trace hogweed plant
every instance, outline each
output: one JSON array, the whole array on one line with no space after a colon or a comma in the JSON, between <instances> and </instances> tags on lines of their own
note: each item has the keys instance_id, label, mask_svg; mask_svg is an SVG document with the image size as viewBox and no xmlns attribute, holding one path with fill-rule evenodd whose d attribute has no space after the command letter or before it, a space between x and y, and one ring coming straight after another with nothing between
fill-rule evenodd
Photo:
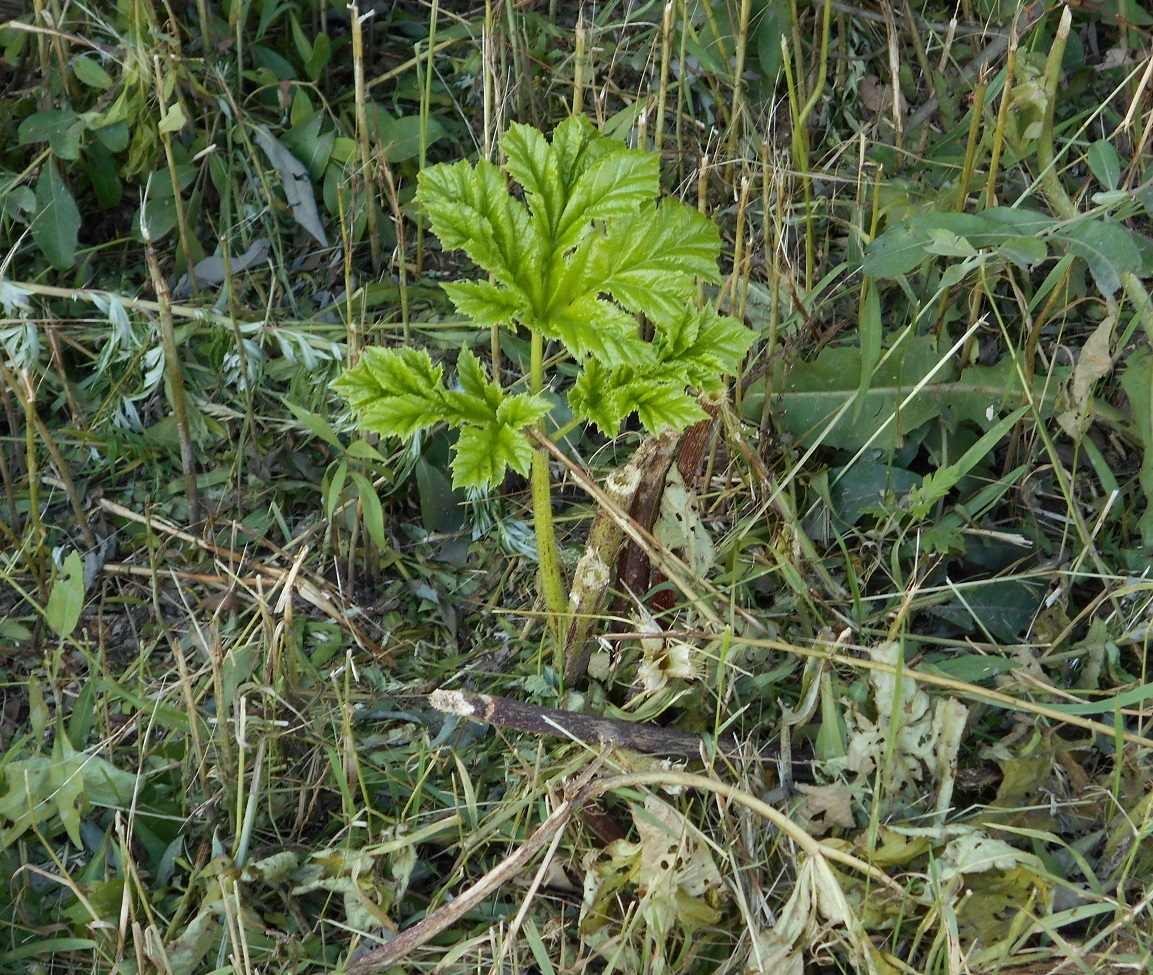
<instances>
[{"instance_id":1,"label":"hogweed plant","mask_svg":"<svg viewBox=\"0 0 1153 975\"><path fill-rule=\"evenodd\" d=\"M559 377L545 375L545 342L562 345L577 371L565 394L575 424L591 423L610 438L633 413L647 432L679 431L707 416L697 397L720 392L756 337L740 322L697 302L699 281L719 281L720 234L712 220L673 198L660 199L658 157L603 136L582 116L571 116L557 127L550 142L535 128L514 123L501 141L502 169L486 161L436 165L420 173L416 198L445 250L461 250L490 277L443 285L455 307L480 328L521 328L531 337L527 391L511 393L466 346L456 360L455 381L446 383L443 369L421 348L368 349L335 383L368 431L406 440L443 421L460 431L451 465L454 487L485 487L501 480L509 467L530 478L542 592L556 633L559 665L568 604L553 522L548 454L530 439L526 427L544 437L552 401L544 394ZM510 191L510 179L523 190L523 200ZM554 371L563 356L549 355Z\"/></svg>"}]
</instances>

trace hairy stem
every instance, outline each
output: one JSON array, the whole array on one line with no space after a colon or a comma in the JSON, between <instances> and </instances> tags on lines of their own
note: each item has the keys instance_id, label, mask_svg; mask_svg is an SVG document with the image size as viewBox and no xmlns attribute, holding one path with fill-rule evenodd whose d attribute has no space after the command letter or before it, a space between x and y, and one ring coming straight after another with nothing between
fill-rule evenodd
<instances>
[{"instance_id":1,"label":"hairy stem","mask_svg":"<svg viewBox=\"0 0 1153 975\"><path fill-rule=\"evenodd\" d=\"M554 666L559 673L564 671L564 637L567 630L567 602L564 579L561 573L559 555L552 512L551 484L548 453L538 445L534 451L531 469L531 485L534 513L534 526L538 552L540 583L554 638ZM530 360L530 385L533 395L543 392L543 335L533 330L531 341ZM537 426L538 432L545 437L545 421L541 420Z\"/></svg>"}]
</instances>

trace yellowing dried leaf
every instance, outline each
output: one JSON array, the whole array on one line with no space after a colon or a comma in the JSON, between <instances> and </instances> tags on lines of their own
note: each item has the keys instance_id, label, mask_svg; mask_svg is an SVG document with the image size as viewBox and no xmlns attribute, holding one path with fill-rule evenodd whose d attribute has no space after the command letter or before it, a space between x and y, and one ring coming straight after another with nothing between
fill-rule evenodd
<instances>
[{"instance_id":1,"label":"yellowing dried leaf","mask_svg":"<svg viewBox=\"0 0 1153 975\"><path fill-rule=\"evenodd\" d=\"M1113 371L1112 340L1116 319L1115 315L1107 315L1084 343L1074 369L1070 392L1071 403L1069 408L1057 417L1058 422L1066 434L1075 439L1080 437L1092 422L1092 390L1096 383Z\"/></svg>"},{"instance_id":2,"label":"yellowing dried leaf","mask_svg":"<svg viewBox=\"0 0 1153 975\"><path fill-rule=\"evenodd\" d=\"M658 518L653 530L654 537L670 550L680 555L689 565L695 574L704 577L715 563L715 548L710 535L701 518L695 494L684 483L677 468L674 464L667 475Z\"/></svg>"},{"instance_id":3,"label":"yellowing dried leaf","mask_svg":"<svg viewBox=\"0 0 1153 975\"><path fill-rule=\"evenodd\" d=\"M804 817L811 825L819 821L821 830L813 835L819 835L834 828L852 829L856 824L852 812L853 789L845 784L836 783L827 785L817 786L798 784L796 788L802 800L798 814Z\"/></svg>"}]
</instances>

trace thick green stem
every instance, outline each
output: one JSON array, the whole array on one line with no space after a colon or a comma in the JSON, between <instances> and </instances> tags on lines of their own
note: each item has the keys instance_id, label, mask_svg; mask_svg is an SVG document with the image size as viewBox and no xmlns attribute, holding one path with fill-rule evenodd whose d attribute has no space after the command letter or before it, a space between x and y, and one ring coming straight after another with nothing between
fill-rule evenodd
<instances>
[{"instance_id":1,"label":"thick green stem","mask_svg":"<svg viewBox=\"0 0 1153 975\"><path fill-rule=\"evenodd\" d=\"M534 512L534 526L537 545L541 588L554 637L554 666L559 673L563 673L564 640L567 629L567 600L564 581L561 571L552 512L551 485L548 454L539 444L534 451L531 470L531 484ZM543 392L543 336L535 330L531 339L530 362L530 385L533 395ZM542 436L546 435L543 419L536 428Z\"/></svg>"}]
</instances>

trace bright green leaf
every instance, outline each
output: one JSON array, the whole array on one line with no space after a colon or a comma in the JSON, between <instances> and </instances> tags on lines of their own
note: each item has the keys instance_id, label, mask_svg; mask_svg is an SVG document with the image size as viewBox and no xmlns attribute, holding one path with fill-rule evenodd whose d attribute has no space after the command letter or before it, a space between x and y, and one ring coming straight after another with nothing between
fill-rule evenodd
<instances>
[{"instance_id":1,"label":"bright green leaf","mask_svg":"<svg viewBox=\"0 0 1153 975\"><path fill-rule=\"evenodd\" d=\"M618 149L603 156L578 178L566 202L554 234L558 249L563 251L576 244L591 221L631 215L643 204L652 200L659 191L659 160L655 154L628 149L614 142Z\"/></svg>"},{"instance_id":2,"label":"bright green leaf","mask_svg":"<svg viewBox=\"0 0 1153 975\"><path fill-rule=\"evenodd\" d=\"M357 366L347 371L334 383L334 387L361 415L365 428L387 436L408 437L445 419L445 405L440 382L443 368L433 365L427 351L407 348L390 350L367 348Z\"/></svg>"},{"instance_id":3,"label":"bright green leaf","mask_svg":"<svg viewBox=\"0 0 1153 975\"><path fill-rule=\"evenodd\" d=\"M491 484L501 479L509 466L523 474L527 474L531 460L532 448L524 434L519 430L499 426L479 427L469 425L462 428L456 447L456 451L452 466L454 488L478 487Z\"/></svg>"},{"instance_id":4,"label":"bright green leaf","mask_svg":"<svg viewBox=\"0 0 1153 975\"><path fill-rule=\"evenodd\" d=\"M565 191L556 154L539 131L529 126L513 123L500 144L507 158L507 170L522 186L541 235L550 238L555 237L565 202Z\"/></svg>"},{"instance_id":5,"label":"bright green leaf","mask_svg":"<svg viewBox=\"0 0 1153 975\"><path fill-rule=\"evenodd\" d=\"M477 326L484 328L509 324L514 321L529 322L533 320L531 305L527 296L516 287L500 287L487 281L448 282L442 287L460 313L473 319Z\"/></svg>"},{"instance_id":6,"label":"bright green leaf","mask_svg":"<svg viewBox=\"0 0 1153 975\"><path fill-rule=\"evenodd\" d=\"M384 528L384 521L383 510L379 496L371 481L362 472L352 471L350 475L356 485L360 504L360 508L365 527L372 542L382 551L388 549L388 543Z\"/></svg>"},{"instance_id":7,"label":"bright green leaf","mask_svg":"<svg viewBox=\"0 0 1153 975\"><path fill-rule=\"evenodd\" d=\"M709 418L707 412L700 406L695 397L685 392L684 388L670 385L638 391L635 406L638 418L646 430L656 435L667 427L680 432L693 423Z\"/></svg>"},{"instance_id":8,"label":"bright green leaf","mask_svg":"<svg viewBox=\"0 0 1153 975\"><path fill-rule=\"evenodd\" d=\"M165 112L159 124L158 131L162 134L169 134L182 130L188 122L181 103L177 100Z\"/></svg>"},{"instance_id":9,"label":"bright green leaf","mask_svg":"<svg viewBox=\"0 0 1153 975\"><path fill-rule=\"evenodd\" d=\"M62 638L70 635L77 623L83 607L85 595L83 573L83 562L81 557L75 550L65 558L63 566L53 583L45 610L46 620L56 635Z\"/></svg>"},{"instance_id":10,"label":"bright green leaf","mask_svg":"<svg viewBox=\"0 0 1153 975\"><path fill-rule=\"evenodd\" d=\"M72 63L72 68L76 78L88 87L100 90L106 90L112 86L113 80L96 59L84 55L75 59Z\"/></svg>"}]
</instances>

